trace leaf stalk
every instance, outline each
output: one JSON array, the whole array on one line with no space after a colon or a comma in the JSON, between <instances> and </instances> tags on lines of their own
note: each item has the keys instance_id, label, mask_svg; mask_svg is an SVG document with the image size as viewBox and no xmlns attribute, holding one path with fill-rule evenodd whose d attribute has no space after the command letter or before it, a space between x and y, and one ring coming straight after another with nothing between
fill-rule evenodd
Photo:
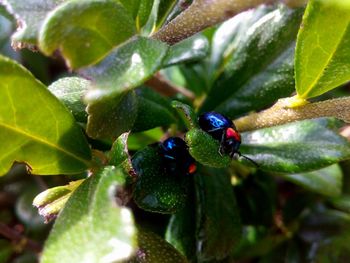
<instances>
[{"instance_id":1,"label":"leaf stalk","mask_svg":"<svg viewBox=\"0 0 350 263\"><path fill-rule=\"evenodd\" d=\"M208 27L215 25L226 20L243 11L257 6L261 4L268 4L278 2L275 0L194 0L192 4L189 7L173 20L166 25L153 35L152 38L165 42L172 45L197 33Z\"/></svg>"},{"instance_id":2,"label":"leaf stalk","mask_svg":"<svg viewBox=\"0 0 350 263\"><path fill-rule=\"evenodd\" d=\"M310 103L297 107L290 108L290 98L280 99L275 105L268 109L258 113L254 113L236 120L234 122L238 130L242 132L280 125L296 121L324 117L335 117L345 122L350 123L350 97L343 97L314 103Z\"/></svg>"}]
</instances>

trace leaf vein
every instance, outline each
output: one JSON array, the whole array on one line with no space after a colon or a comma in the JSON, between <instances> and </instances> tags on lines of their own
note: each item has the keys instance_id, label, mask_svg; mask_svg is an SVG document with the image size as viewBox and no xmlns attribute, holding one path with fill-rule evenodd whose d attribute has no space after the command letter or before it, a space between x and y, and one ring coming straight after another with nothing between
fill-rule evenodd
<instances>
[{"instance_id":1,"label":"leaf vein","mask_svg":"<svg viewBox=\"0 0 350 263\"><path fill-rule=\"evenodd\" d=\"M18 127L13 127L6 124L0 122L0 127L7 129L22 135L22 136L27 137L42 144L46 145L59 151L83 163L88 166L90 166L90 161L88 161L76 155L57 145L47 141L43 140L43 139L32 134L30 134L22 130L18 129Z\"/></svg>"}]
</instances>

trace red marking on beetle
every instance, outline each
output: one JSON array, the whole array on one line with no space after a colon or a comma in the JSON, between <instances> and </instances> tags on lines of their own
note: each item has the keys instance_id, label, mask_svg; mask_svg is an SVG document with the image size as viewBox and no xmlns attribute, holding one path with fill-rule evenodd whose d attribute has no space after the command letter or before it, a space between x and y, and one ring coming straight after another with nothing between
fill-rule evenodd
<instances>
[{"instance_id":1,"label":"red marking on beetle","mask_svg":"<svg viewBox=\"0 0 350 263\"><path fill-rule=\"evenodd\" d=\"M196 170L197 168L195 163L194 163L190 164L190 165L188 169L188 172L189 174L193 174Z\"/></svg>"},{"instance_id":2,"label":"red marking on beetle","mask_svg":"<svg viewBox=\"0 0 350 263\"><path fill-rule=\"evenodd\" d=\"M228 128L226 131L226 138L228 139L233 138L238 141L241 141L241 138L239 133L237 132L232 128Z\"/></svg>"}]
</instances>

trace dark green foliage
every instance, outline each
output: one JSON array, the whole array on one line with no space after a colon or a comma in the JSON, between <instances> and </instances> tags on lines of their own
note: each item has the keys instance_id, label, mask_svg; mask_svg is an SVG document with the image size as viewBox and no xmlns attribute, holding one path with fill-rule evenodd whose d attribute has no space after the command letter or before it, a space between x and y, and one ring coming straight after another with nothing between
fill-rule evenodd
<instances>
[{"instance_id":1,"label":"dark green foliage","mask_svg":"<svg viewBox=\"0 0 350 263\"><path fill-rule=\"evenodd\" d=\"M268 108L278 100L297 93L297 98L321 100L324 93L330 98L348 94L347 86L340 92L330 91L349 80L350 6L348 1L332 1L310 0L307 7L290 8L282 4L258 6L171 45L165 42L173 36L156 38L163 26L174 27L173 35L187 33L200 17L214 2L226 5L232 1L119 0L93 0L89 1L39 0L25 1L9 0L0 2L0 262L160 262L347 262L350 256L350 179L350 146L346 124L334 118L326 109L321 119L315 110L306 120L302 112L297 112L297 121L290 122L296 116L279 116L287 124L279 125L268 120L268 128L248 130L236 121L242 140L239 151L259 165L254 165L242 156L232 158L219 152L220 142L198 127L198 116L205 111L216 111L232 119ZM176 135L186 142L185 148L196 161L196 173L170 174L164 162L166 152L159 149L163 141ZM191 2L198 12L191 19L190 24L175 22L186 13ZM345 113L343 120L349 121L347 107L341 109L333 104L322 104ZM218 21L210 11L206 21ZM15 51L11 49L10 42L18 49L29 48ZM56 222L44 225L44 220Z\"/></svg>"}]
</instances>

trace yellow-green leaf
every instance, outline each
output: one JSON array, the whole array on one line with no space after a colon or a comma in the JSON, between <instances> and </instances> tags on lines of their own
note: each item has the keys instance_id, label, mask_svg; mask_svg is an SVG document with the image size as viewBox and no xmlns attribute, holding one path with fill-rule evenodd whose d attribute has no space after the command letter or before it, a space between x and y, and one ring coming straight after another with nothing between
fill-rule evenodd
<instances>
[{"instance_id":1,"label":"yellow-green leaf","mask_svg":"<svg viewBox=\"0 0 350 263\"><path fill-rule=\"evenodd\" d=\"M298 34L295 63L296 89L299 97L306 99L320 95L345 83L350 80L350 0L339 1L311 0L308 5L303 18L303 25Z\"/></svg>"},{"instance_id":2,"label":"yellow-green leaf","mask_svg":"<svg viewBox=\"0 0 350 263\"><path fill-rule=\"evenodd\" d=\"M1 143L0 156L0 175L5 174L9 169L14 161L25 162L30 166L32 173L44 175L57 174L70 174L82 172L89 167L91 156L90 150L85 138L80 128L75 122L74 118L64 106L50 92L43 84L38 81L24 68L15 62L7 58L0 56L0 139Z\"/></svg>"}]
</instances>

